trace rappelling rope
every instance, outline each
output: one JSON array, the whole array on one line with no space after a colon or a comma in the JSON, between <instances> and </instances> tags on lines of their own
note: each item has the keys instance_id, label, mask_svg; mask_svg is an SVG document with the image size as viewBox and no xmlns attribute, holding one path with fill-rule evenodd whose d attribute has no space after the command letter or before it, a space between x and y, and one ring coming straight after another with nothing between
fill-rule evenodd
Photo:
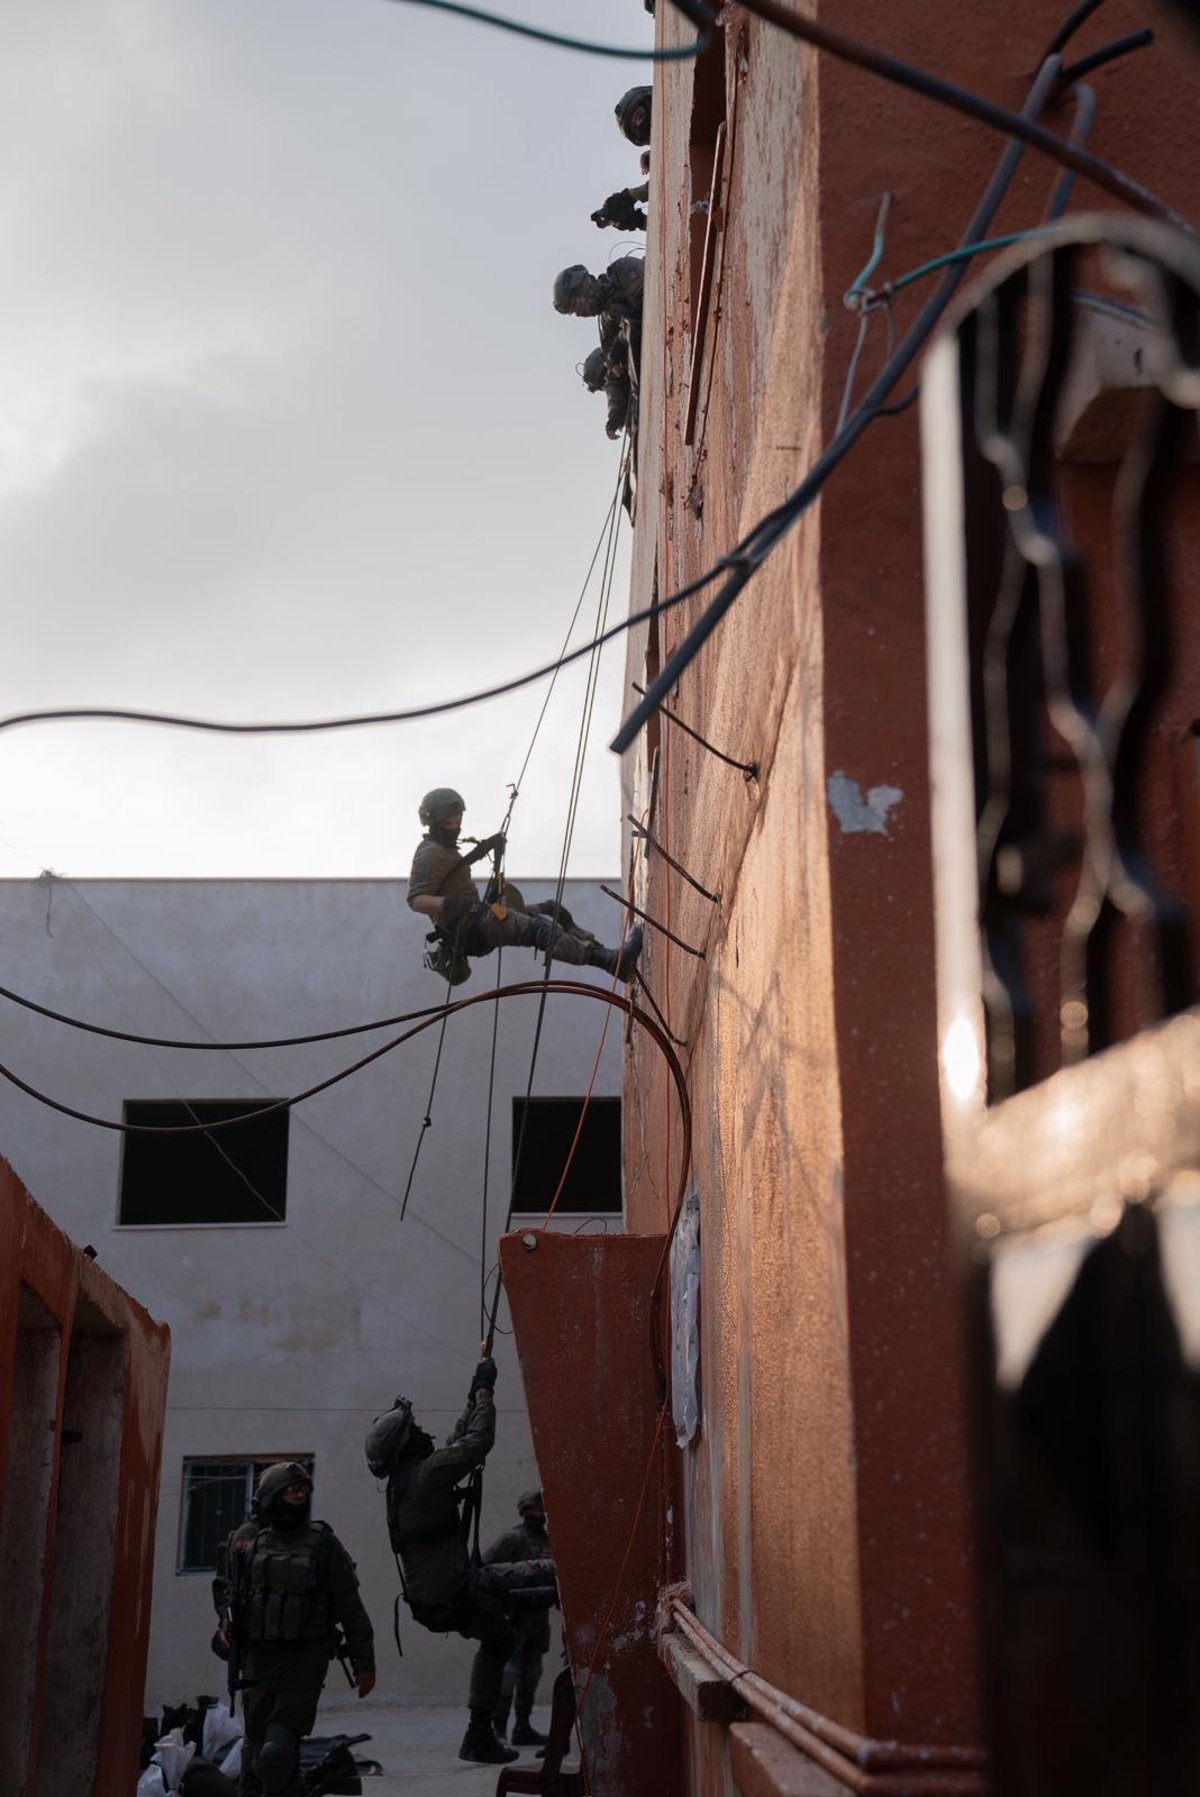
<instances>
[{"instance_id":1,"label":"rappelling rope","mask_svg":"<svg viewBox=\"0 0 1200 1797\"><path fill-rule=\"evenodd\" d=\"M582 782L584 763L598 684L600 652L598 647L589 659L584 705L582 712L566 824L555 893L556 912L561 907ZM548 945L543 970L543 989L539 1002L520 1130L515 1149L503 1234L507 1232L513 1215L546 1006L546 986L551 976L552 951ZM619 499L625 477L627 454L627 435L619 463L617 481L606 522L607 535L597 610L596 634L603 629L610 603L620 525ZM503 1281L497 1265L494 1288L483 1334L484 1351L490 1355L494 1340Z\"/></svg>"},{"instance_id":2,"label":"rappelling rope","mask_svg":"<svg viewBox=\"0 0 1200 1797\"><path fill-rule=\"evenodd\" d=\"M447 1018L442 1017L429 1090L400 1208L400 1221L404 1220L425 1138L433 1123L433 1108L440 1070ZM593 551L564 639L560 657L565 654L575 627L601 551L610 540L612 523L618 505L620 488L618 484ZM507 834L513 811L561 670L556 667L538 714L526 753L515 783L510 788L510 798L501 828L501 834ZM503 891L502 850L494 861L494 874L502 896ZM449 1006L453 982L448 975L442 1005ZM485 1167L484 1200L484 1228L486 1232L487 1194L487 1175ZM489 1147L490 1143L491 1089L493 1081L489 1078ZM497 964L497 985L500 978L500 960ZM495 1028L493 1034L493 1073L494 1069ZM485 1247L481 1254L481 1268L486 1256Z\"/></svg>"}]
</instances>

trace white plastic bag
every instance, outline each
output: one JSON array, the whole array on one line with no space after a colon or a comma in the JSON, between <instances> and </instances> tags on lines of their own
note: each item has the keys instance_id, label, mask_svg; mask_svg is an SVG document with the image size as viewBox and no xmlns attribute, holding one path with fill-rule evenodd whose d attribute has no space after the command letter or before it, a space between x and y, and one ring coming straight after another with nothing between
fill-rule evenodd
<instances>
[{"instance_id":1,"label":"white plastic bag","mask_svg":"<svg viewBox=\"0 0 1200 1797\"><path fill-rule=\"evenodd\" d=\"M201 1751L202 1757L217 1766L221 1765L222 1757L226 1749L240 1738L242 1731L236 1718L232 1717L227 1704L217 1703L206 1710L203 1721Z\"/></svg>"},{"instance_id":2,"label":"white plastic bag","mask_svg":"<svg viewBox=\"0 0 1200 1797\"><path fill-rule=\"evenodd\" d=\"M136 1790L136 1797L168 1797L161 1766L152 1764L140 1774Z\"/></svg>"},{"instance_id":3,"label":"white plastic bag","mask_svg":"<svg viewBox=\"0 0 1200 1797\"><path fill-rule=\"evenodd\" d=\"M156 1742L156 1751L153 1758L161 1768L167 1792L176 1793L184 1771L195 1753L195 1745L184 1741L182 1728L176 1728Z\"/></svg>"},{"instance_id":4,"label":"white plastic bag","mask_svg":"<svg viewBox=\"0 0 1200 1797\"><path fill-rule=\"evenodd\" d=\"M224 1775L236 1781L240 1776L242 1767L243 1747L243 1742L240 1736L230 1749L227 1755L220 1765L220 1769Z\"/></svg>"}]
</instances>

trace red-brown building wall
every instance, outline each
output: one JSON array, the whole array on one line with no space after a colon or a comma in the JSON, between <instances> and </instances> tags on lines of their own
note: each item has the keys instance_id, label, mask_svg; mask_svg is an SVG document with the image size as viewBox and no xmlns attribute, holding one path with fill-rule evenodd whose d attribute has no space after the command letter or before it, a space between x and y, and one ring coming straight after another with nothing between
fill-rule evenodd
<instances>
[{"instance_id":1,"label":"red-brown building wall","mask_svg":"<svg viewBox=\"0 0 1200 1797\"><path fill-rule=\"evenodd\" d=\"M82 1797L129 1797L137 1779L161 1447L169 1357L169 1334L52 1223L6 1165L0 1161L0 1576L5 1599L0 1615L0 1680L4 1693L4 1726L0 1733L0 1788L14 1797L55 1797L68 1790Z\"/></svg>"},{"instance_id":2,"label":"red-brown building wall","mask_svg":"<svg viewBox=\"0 0 1200 1797\"><path fill-rule=\"evenodd\" d=\"M658 746L655 835L721 902L702 899L652 854L637 877L647 909L708 957L695 961L654 935L644 964L653 992L686 1047L702 1217L702 1433L682 1457L686 1566L701 1621L746 1664L815 1710L867 1736L966 1745L978 1739L959 1318L948 1279L937 1078L918 430L915 410L872 426L803 523L784 540L683 678L671 708L722 750L759 768L749 781L661 719L626 766L627 793L642 806ZM882 193L894 195L880 282L954 246L1003 147L994 133L816 54L732 6L724 16L725 176L692 444L685 443L693 330L695 129L711 136L719 109L689 64L660 67L656 89L632 604L637 608L697 576L799 482L833 432L857 328L841 297L869 256ZM1200 209L1200 58L1157 10L1158 45L1099 72L1092 146L1193 215ZM829 22L1019 108L1059 15L1030 1L958 7L838 0ZM626 1088L628 1212L631 1229L661 1231L680 1143L673 1096L653 1052L634 1039ZM994 232L1037 225L1059 172L1027 153ZM712 587L631 644L629 692L679 642L711 596ZM1070 46L1068 60L1145 23L1137 7L1111 0ZM693 1789L727 1790L728 1759L696 1737ZM887 329L880 314L863 348L859 392L881 363ZM688 32L676 10L659 4L660 34L670 41ZM896 329L911 321L927 287L897 297ZM1075 208L1109 204L1079 185ZM1067 131L1072 111L1061 106L1045 122ZM1195 539L1179 546L1199 574ZM1080 492L1112 478L1081 474Z\"/></svg>"}]
</instances>

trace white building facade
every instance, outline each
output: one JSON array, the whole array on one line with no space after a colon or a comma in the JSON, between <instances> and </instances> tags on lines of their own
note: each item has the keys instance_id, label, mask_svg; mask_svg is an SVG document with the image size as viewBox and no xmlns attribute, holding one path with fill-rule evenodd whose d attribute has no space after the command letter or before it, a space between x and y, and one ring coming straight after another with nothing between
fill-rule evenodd
<instances>
[{"instance_id":1,"label":"white building facade","mask_svg":"<svg viewBox=\"0 0 1200 1797\"><path fill-rule=\"evenodd\" d=\"M464 1704L472 1645L419 1630L400 1607L401 1659L392 1638L397 1575L386 1537L383 1494L367 1471L361 1446L368 1423L402 1391L435 1437L445 1437L463 1405L480 1344L483 1297L513 1187L514 1132L528 1115L517 1188L519 1225L543 1220L590 1093L555 1227L620 1229L619 1102L622 1026L611 1006L565 995L547 1000L528 1111L523 1113L540 1002L532 996L479 1005L447 1021L433 1103L429 1098L442 1021L293 1109L217 1131L215 1120L302 1092L383 1045L409 1024L286 1049L148 1047L79 1032L1 998L5 1066L61 1103L108 1120L210 1125L207 1133L132 1137L67 1118L0 1080L0 1149L52 1217L173 1332L146 1712L220 1688L225 1670L210 1652L212 1547L229 1522L240 1520L256 1466L282 1457L312 1460L316 1514L330 1522L355 1559L376 1634L380 1696ZM424 922L406 908L403 880L72 881L47 875L38 881L0 881L6 986L39 1004L115 1030L212 1045L299 1036L440 1005L446 988L421 964ZM511 1339L497 1335L499 1432L485 1480L484 1542L512 1522L519 1491L539 1483ZM563 899L577 919L606 941L618 937L621 913L594 882L569 881ZM525 949L482 960L455 998L540 974L541 960ZM521 881L528 902L554 895L551 881ZM569 968L568 975L609 990L605 975Z\"/></svg>"}]
</instances>

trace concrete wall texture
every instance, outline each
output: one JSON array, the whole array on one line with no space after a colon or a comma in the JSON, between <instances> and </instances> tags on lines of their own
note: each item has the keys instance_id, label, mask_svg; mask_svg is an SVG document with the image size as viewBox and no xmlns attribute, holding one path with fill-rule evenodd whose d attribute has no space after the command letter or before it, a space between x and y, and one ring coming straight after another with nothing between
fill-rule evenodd
<instances>
[{"instance_id":1,"label":"concrete wall texture","mask_svg":"<svg viewBox=\"0 0 1200 1797\"><path fill-rule=\"evenodd\" d=\"M52 1797L66 1789L101 1797L129 1797L137 1778L170 1335L50 1221L4 1162L0 1162L0 1574L5 1598L0 1620L0 1676L5 1696L0 1740L0 1789L14 1797Z\"/></svg>"},{"instance_id":2,"label":"concrete wall texture","mask_svg":"<svg viewBox=\"0 0 1200 1797\"><path fill-rule=\"evenodd\" d=\"M177 1572L184 1458L315 1456L315 1513L329 1520L355 1558L377 1636L380 1695L465 1703L469 1644L422 1633L402 1615L403 1661L390 1640L396 1573L387 1542L382 1498L362 1459L366 1425L402 1390L435 1435L448 1433L462 1406L479 1348L485 1123L493 1007L480 1006L452 1022L406 1220L398 1212L428 1097L436 1029L291 1113L285 1224L122 1228L117 1222L122 1139L48 1111L7 1084L0 1093L0 1142L60 1225L96 1247L99 1261L171 1325L175 1347L166 1426L146 1710L219 1688L223 1669L212 1656L209 1574ZM0 883L0 923L21 991L46 1005L123 1030L203 1041L300 1034L441 1003L445 987L421 966L422 931L398 881L69 881ZM285 1051L196 1054L103 1041L6 1005L6 1061L34 1085L81 1109L119 1120L123 1099L257 1099L287 1095L349 1063L386 1038L387 1032ZM599 1052L598 1097L617 1092L621 1030L609 1007L561 997L548 1004L533 1094L582 1098ZM500 1009L486 1241L489 1270L510 1192L512 1099L525 1097L537 1002L512 999ZM519 1491L537 1481L520 1379L508 1338L498 1338L500 1427L485 1490L484 1537L509 1525ZM604 939L620 911L589 882L567 882L570 910ZM538 977L540 963L526 950L504 953L504 980ZM497 978L494 956L459 993L485 991ZM552 896L552 882L521 882L529 900ZM603 976L572 968L572 975L609 987Z\"/></svg>"},{"instance_id":3,"label":"concrete wall texture","mask_svg":"<svg viewBox=\"0 0 1200 1797\"><path fill-rule=\"evenodd\" d=\"M938 1106L918 431L916 410L876 423L683 675L671 708L726 753L759 767L749 781L660 718L626 760L626 794L646 793L658 754L657 837L722 902L716 907L631 842L628 852L649 910L708 956L697 962L654 936L642 965L686 1052L702 1213L702 1432L682 1457L686 1572L702 1623L756 1672L824 1715L870 1736L966 1745L978 1739L960 1324L950 1280ZM705 64L660 65L656 79L632 606L641 607L705 571L801 480L833 433L858 326L841 297L869 256L882 194L894 194L882 279L954 247L1003 146L981 127L825 58L731 5ZM1039 2L957 7L844 0L814 8L839 28L1019 108L1059 15ZM1200 201L1200 63L1164 11L1156 13L1157 47L1101 73L1093 145L1193 216ZM660 1230L680 1147L675 1100L654 1050L634 1041L626 1106L628 1227ZM712 587L630 641L627 705L707 606ZM1058 172L1027 154L994 231L1037 225ZM695 309L705 228L690 204L706 197L718 125L725 137L706 306ZM693 1724L692 1789L730 1791L729 1757L712 1732ZM1078 56L1145 23L1136 6L1115 0L1070 48ZM882 314L871 328L859 372L859 392L881 365L886 332ZM675 8L658 7L660 39L681 42L691 31ZM900 296L895 323L903 330L925 294ZM1077 207L1108 204L1080 187ZM1064 131L1070 108L1047 115Z\"/></svg>"}]
</instances>

